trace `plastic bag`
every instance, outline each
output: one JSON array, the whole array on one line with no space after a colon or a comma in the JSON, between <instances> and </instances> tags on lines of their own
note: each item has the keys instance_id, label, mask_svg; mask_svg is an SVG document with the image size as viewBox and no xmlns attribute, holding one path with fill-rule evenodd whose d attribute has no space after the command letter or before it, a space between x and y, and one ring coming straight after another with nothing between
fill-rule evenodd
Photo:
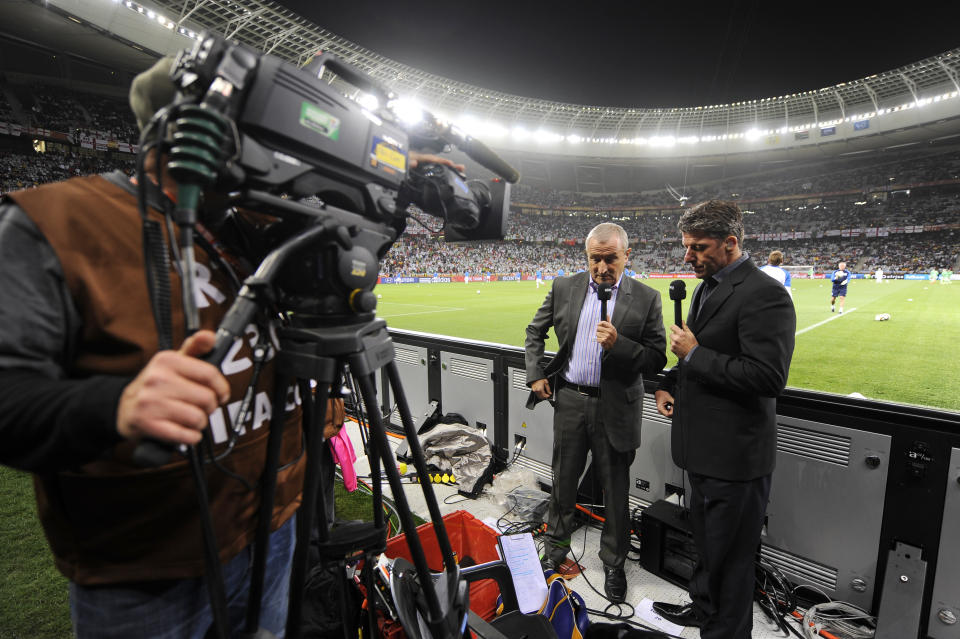
<instances>
[{"instance_id":1,"label":"plastic bag","mask_svg":"<svg viewBox=\"0 0 960 639\"><path fill-rule=\"evenodd\" d=\"M511 516L517 519L527 521L545 521L550 498L550 494L538 489L520 486L515 488L506 495L506 500L511 512Z\"/></svg>"}]
</instances>

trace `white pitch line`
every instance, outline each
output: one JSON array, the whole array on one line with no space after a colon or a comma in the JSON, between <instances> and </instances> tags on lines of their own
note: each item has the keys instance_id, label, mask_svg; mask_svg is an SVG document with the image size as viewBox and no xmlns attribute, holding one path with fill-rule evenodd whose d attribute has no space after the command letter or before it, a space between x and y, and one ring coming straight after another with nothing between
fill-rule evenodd
<instances>
[{"instance_id":1,"label":"white pitch line","mask_svg":"<svg viewBox=\"0 0 960 639\"><path fill-rule=\"evenodd\" d=\"M385 304L395 306L410 306L420 308L426 308L447 309L454 308L436 305L431 305L415 303L405 303L389 301L390 302L382 302Z\"/></svg>"},{"instance_id":2,"label":"white pitch line","mask_svg":"<svg viewBox=\"0 0 960 639\"><path fill-rule=\"evenodd\" d=\"M416 312L402 313L378 315L378 317L385 319L402 316L413 315L437 313L452 312L467 310L465 308L449 307L444 308L440 307L443 310L433 310Z\"/></svg>"},{"instance_id":3,"label":"white pitch line","mask_svg":"<svg viewBox=\"0 0 960 639\"><path fill-rule=\"evenodd\" d=\"M796 332L795 337L800 335L841 317L845 314L848 314L853 312L858 309L855 307L846 311L842 314L838 314L819 322L815 324L802 329Z\"/></svg>"}]
</instances>

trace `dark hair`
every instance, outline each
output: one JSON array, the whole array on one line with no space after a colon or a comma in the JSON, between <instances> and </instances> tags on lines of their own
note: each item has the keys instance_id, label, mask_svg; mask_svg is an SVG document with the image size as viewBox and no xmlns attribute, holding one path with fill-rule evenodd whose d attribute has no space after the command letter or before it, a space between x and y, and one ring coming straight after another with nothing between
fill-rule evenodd
<instances>
[{"instance_id":1,"label":"dark hair","mask_svg":"<svg viewBox=\"0 0 960 639\"><path fill-rule=\"evenodd\" d=\"M738 244L742 247L744 231L742 213L735 202L719 200L710 200L698 204L688 209L681 215L677 226L681 232L705 236L722 240L732 235L737 238Z\"/></svg>"}]
</instances>

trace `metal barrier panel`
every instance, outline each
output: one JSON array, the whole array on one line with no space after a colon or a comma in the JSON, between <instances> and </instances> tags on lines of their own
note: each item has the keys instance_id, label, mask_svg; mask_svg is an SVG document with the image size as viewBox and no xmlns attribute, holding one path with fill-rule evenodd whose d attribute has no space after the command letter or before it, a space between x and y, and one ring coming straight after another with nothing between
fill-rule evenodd
<instances>
[{"instance_id":1,"label":"metal barrier panel","mask_svg":"<svg viewBox=\"0 0 960 639\"><path fill-rule=\"evenodd\" d=\"M548 401L539 402L533 411L525 407L530 390L526 385L526 374L523 368L507 367L507 440L504 444L512 460L517 440L522 436L526 441L525 448L513 464L532 470L543 483L552 486L553 477L552 472L553 409Z\"/></svg>"},{"instance_id":2,"label":"metal barrier panel","mask_svg":"<svg viewBox=\"0 0 960 639\"><path fill-rule=\"evenodd\" d=\"M890 454L891 437L885 435L778 415L778 446L777 465L773 475L762 554L796 583L815 586L831 597L870 609L876 584L877 559Z\"/></svg>"},{"instance_id":3,"label":"metal barrier panel","mask_svg":"<svg viewBox=\"0 0 960 639\"><path fill-rule=\"evenodd\" d=\"M466 419L468 424L488 430L487 437L493 439L494 417L495 387L493 379L493 359L440 351L441 405L444 414L459 413Z\"/></svg>"},{"instance_id":4,"label":"metal barrier panel","mask_svg":"<svg viewBox=\"0 0 960 639\"><path fill-rule=\"evenodd\" d=\"M934 639L960 639L960 558L960 448L951 448L950 469L948 473L939 548L928 625L928 635Z\"/></svg>"},{"instance_id":5,"label":"metal barrier panel","mask_svg":"<svg viewBox=\"0 0 960 639\"><path fill-rule=\"evenodd\" d=\"M660 415L656 409L656 402L653 394L646 394L643 399L641 443L630 471L630 481L629 500L631 509L638 507L645 508L655 501L665 498L674 491L666 489L667 484L680 488L684 485L684 472L673 463L671 448L671 420Z\"/></svg>"},{"instance_id":6,"label":"metal barrier panel","mask_svg":"<svg viewBox=\"0 0 960 639\"><path fill-rule=\"evenodd\" d=\"M428 349L424 347L401 344L394 341L395 360L403 389L416 427L421 425L429 403L428 376ZM378 396L389 412L389 423L397 427L402 427L400 416L395 404L395 400L390 393L384 394L382 375L378 374L376 380Z\"/></svg>"}]
</instances>

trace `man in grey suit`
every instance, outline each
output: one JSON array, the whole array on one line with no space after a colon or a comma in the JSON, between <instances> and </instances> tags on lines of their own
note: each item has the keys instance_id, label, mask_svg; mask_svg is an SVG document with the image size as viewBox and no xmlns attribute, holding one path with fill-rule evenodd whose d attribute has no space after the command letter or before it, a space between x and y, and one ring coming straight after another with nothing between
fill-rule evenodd
<instances>
[{"instance_id":1,"label":"man in grey suit","mask_svg":"<svg viewBox=\"0 0 960 639\"><path fill-rule=\"evenodd\" d=\"M545 562L555 567L561 565L569 550L579 482L589 449L604 492L605 519L599 554L605 569L605 591L612 602L625 601L626 581L623 566L629 548L628 473L640 440L642 401L644 394L642 374L656 375L666 363L666 340L659 292L623 275L630 249L626 232L617 224L603 222L590 231L585 242L589 271L554 280L552 289L526 329L525 356L527 383L532 390L529 405L548 398L554 404L553 485L548 514ZM544 359L544 343L551 325L559 341L559 350L548 366ZM601 315L603 289L609 289L606 318Z\"/></svg>"},{"instance_id":2,"label":"man in grey suit","mask_svg":"<svg viewBox=\"0 0 960 639\"><path fill-rule=\"evenodd\" d=\"M654 611L677 624L699 626L701 639L751 639L755 564L776 456L776 398L785 386L794 347L796 320L792 299L780 283L759 270L742 248L744 228L741 213L736 203L712 200L695 206L683 213L678 223L686 253L684 259L702 281L693 294L687 323L670 326L670 349L680 359L655 392L658 412L672 419L672 453L675 463L688 472L691 487L689 520L699 558L689 584L690 604L653 603Z\"/></svg>"}]
</instances>

